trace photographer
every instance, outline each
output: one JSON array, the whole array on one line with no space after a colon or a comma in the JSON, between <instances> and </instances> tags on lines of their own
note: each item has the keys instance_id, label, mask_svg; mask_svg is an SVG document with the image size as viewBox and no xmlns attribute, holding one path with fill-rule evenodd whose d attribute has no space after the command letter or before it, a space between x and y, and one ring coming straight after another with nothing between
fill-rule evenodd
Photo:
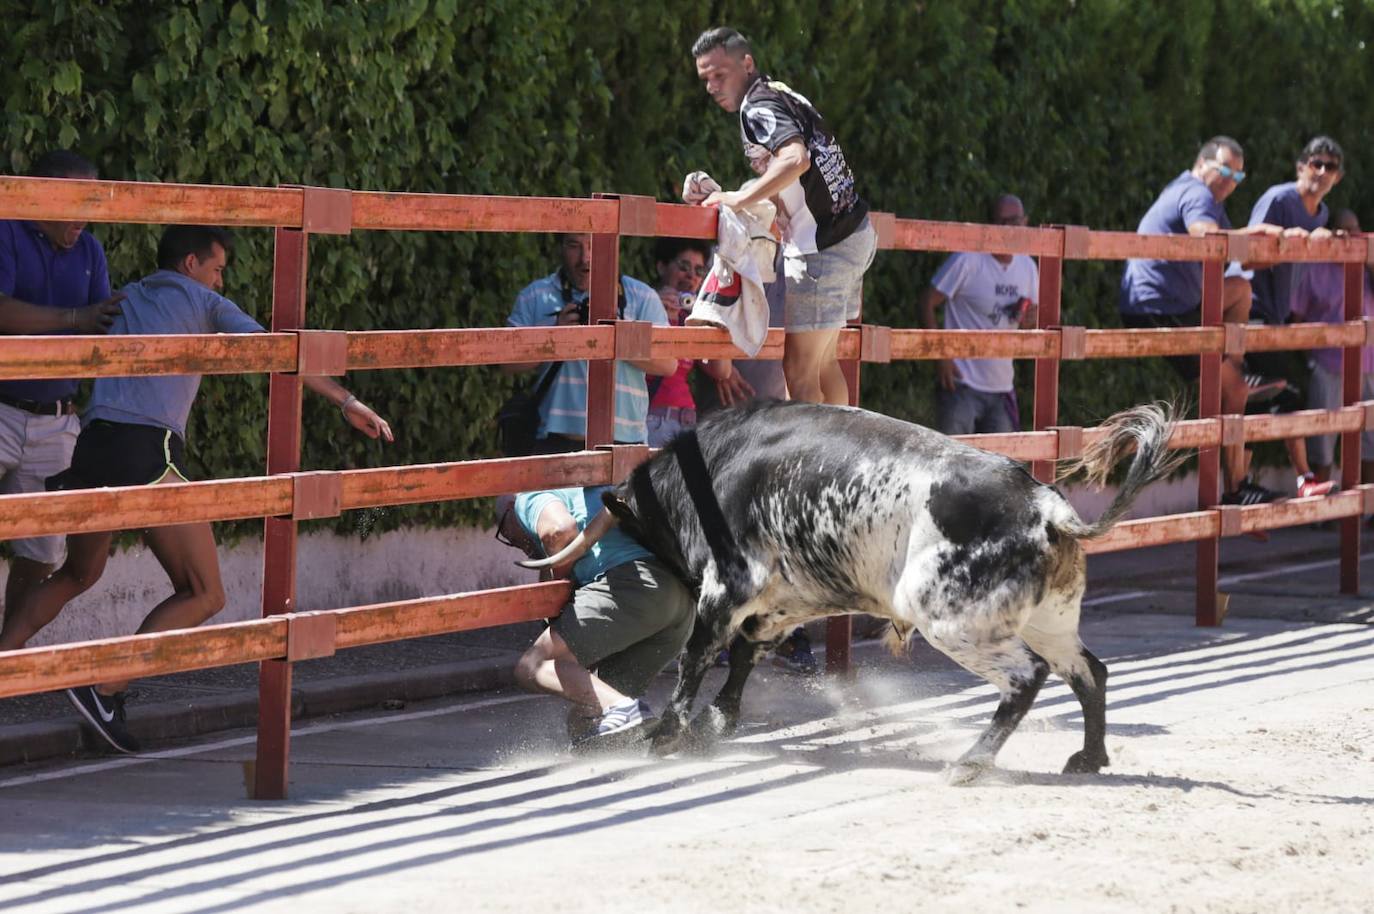
<instances>
[{"instance_id":1,"label":"photographer","mask_svg":"<svg viewBox=\"0 0 1374 914\"><path fill-rule=\"evenodd\" d=\"M552 274L532 282L519 293L507 324L512 327L564 326L587 323L590 271L590 234L566 234L559 237L561 266ZM542 372L556 371L539 404L539 420L534 449L537 454L566 453L584 449L586 431L588 366L586 360L551 363L514 363L501 366L506 373L523 373L541 369L540 380L548 380ZM614 442L636 444L646 442L646 417L649 401L645 375L671 375L678 369L677 359L618 360L616 366ZM624 275L618 285L617 318L650 322L658 326L668 326L667 316L657 293L646 284Z\"/></svg>"}]
</instances>

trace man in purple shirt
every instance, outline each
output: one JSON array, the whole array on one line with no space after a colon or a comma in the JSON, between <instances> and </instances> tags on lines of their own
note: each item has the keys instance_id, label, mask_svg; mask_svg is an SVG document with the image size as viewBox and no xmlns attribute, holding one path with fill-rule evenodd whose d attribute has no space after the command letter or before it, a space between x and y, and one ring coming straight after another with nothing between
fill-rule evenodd
<instances>
[{"instance_id":1,"label":"man in purple shirt","mask_svg":"<svg viewBox=\"0 0 1374 914\"><path fill-rule=\"evenodd\" d=\"M0 220L0 333L20 335L55 334L104 334L120 312L120 295L111 295L104 249L82 222L37 222ZM77 387L76 379L0 380L0 494L43 492L45 479L68 468L79 429L73 402ZM4 604L7 609L21 602L35 585L53 571L64 555L64 538L57 535L14 540ZM39 158L31 171L32 177L94 179L98 172L88 160L68 151L52 151Z\"/></svg>"},{"instance_id":2,"label":"man in purple shirt","mask_svg":"<svg viewBox=\"0 0 1374 914\"><path fill-rule=\"evenodd\" d=\"M1344 154L1338 143L1326 136L1318 136L1307 143L1296 161L1296 180L1272 186L1265 191L1252 208L1249 223L1282 226L1284 237L1320 239L1332 237L1327 226L1329 215L1324 199L1342 178ZM1246 360L1252 376L1280 378L1287 382L1287 388L1261 409L1275 413L1289 413L1304 408L1304 401L1299 392L1303 384L1308 383L1305 355L1301 352L1276 351L1249 354ZM1272 325L1282 325L1288 322L1296 264L1280 263L1255 269L1252 281L1251 321ZM1325 495L1333 487L1329 481L1319 480L1309 464L1305 438L1284 440L1296 477L1296 491L1299 496Z\"/></svg>"},{"instance_id":3,"label":"man in purple shirt","mask_svg":"<svg viewBox=\"0 0 1374 914\"><path fill-rule=\"evenodd\" d=\"M1295 321L1344 323L1344 266L1333 263L1307 264L1294 286L1291 301L1291 314ZM1312 351L1315 363L1309 383L1306 404L1307 408L1332 410L1342 407L1341 349L1325 348ZM1330 480L1334 454L1335 434L1308 438L1306 445L1316 479ZM1374 400L1374 348L1367 346L1361 350L1361 400ZM1362 435L1361 483L1374 482L1374 433L1366 432ZM1362 316L1374 320L1374 268L1365 266L1363 280ZM1354 236L1362 235L1357 216L1349 210L1342 210L1332 221L1334 228Z\"/></svg>"},{"instance_id":4,"label":"man in purple shirt","mask_svg":"<svg viewBox=\"0 0 1374 914\"><path fill-rule=\"evenodd\" d=\"M1264 223L1233 231L1223 203L1245 177L1243 150L1238 142L1227 136L1215 136L1202 146L1191 169L1180 174L1168 185L1140 221L1139 234L1173 234L1200 237L1216 232L1277 235L1283 230ZM1128 261L1121 281L1119 307L1125 326L1135 328L1199 326L1202 291L1202 267L1200 263L1133 258ZM1243 444L1222 447L1223 504L1249 505L1275 501L1282 495L1255 483L1245 472L1246 459ZM1223 359L1221 375L1221 410L1223 414L1242 413L1249 393L1238 356ZM1249 283L1244 278L1228 276L1225 280L1223 300L1223 322L1242 323L1248 322L1251 294ZM1178 356L1165 359L1187 382L1197 379L1200 360L1194 356Z\"/></svg>"}]
</instances>

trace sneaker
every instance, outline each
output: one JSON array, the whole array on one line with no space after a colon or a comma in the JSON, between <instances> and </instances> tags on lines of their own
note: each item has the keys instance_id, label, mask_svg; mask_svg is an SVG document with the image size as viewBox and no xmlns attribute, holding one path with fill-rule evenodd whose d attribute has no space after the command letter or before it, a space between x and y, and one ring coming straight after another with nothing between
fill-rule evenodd
<instances>
[{"instance_id":1,"label":"sneaker","mask_svg":"<svg viewBox=\"0 0 1374 914\"><path fill-rule=\"evenodd\" d=\"M728 649L721 649L716 655L713 662L713 666L720 668L728 667L730 662L730 653Z\"/></svg>"},{"instance_id":2,"label":"sneaker","mask_svg":"<svg viewBox=\"0 0 1374 914\"><path fill-rule=\"evenodd\" d=\"M598 718L593 719L594 727L579 740L574 741L572 748L577 752L581 752L626 747L642 737L644 728L655 719L648 704L642 700L631 698L609 708Z\"/></svg>"},{"instance_id":3,"label":"sneaker","mask_svg":"<svg viewBox=\"0 0 1374 914\"><path fill-rule=\"evenodd\" d=\"M1317 481L1313 473L1308 473L1302 476L1297 477L1296 492L1296 497L1301 498L1319 496L1323 496L1331 492L1335 486L1335 480Z\"/></svg>"},{"instance_id":4,"label":"sneaker","mask_svg":"<svg viewBox=\"0 0 1374 914\"><path fill-rule=\"evenodd\" d=\"M1288 382L1282 378L1264 376L1256 372L1244 371L1243 376L1247 389L1247 401L1263 402L1274 398L1288 387Z\"/></svg>"},{"instance_id":5,"label":"sneaker","mask_svg":"<svg viewBox=\"0 0 1374 914\"><path fill-rule=\"evenodd\" d=\"M1232 505L1249 506L1274 502L1285 498L1283 494L1257 484L1247 475L1233 492L1224 493L1221 500L1222 505Z\"/></svg>"},{"instance_id":6,"label":"sneaker","mask_svg":"<svg viewBox=\"0 0 1374 914\"><path fill-rule=\"evenodd\" d=\"M119 752L130 754L138 753L141 747L127 729L125 710L125 694L121 692L111 696L102 695L92 685L65 690L68 699L100 736Z\"/></svg>"},{"instance_id":7,"label":"sneaker","mask_svg":"<svg viewBox=\"0 0 1374 914\"><path fill-rule=\"evenodd\" d=\"M819 665L812 651L810 639L803 628L798 628L774 650L772 662L775 667L801 675L812 675L819 672Z\"/></svg>"}]
</instances>

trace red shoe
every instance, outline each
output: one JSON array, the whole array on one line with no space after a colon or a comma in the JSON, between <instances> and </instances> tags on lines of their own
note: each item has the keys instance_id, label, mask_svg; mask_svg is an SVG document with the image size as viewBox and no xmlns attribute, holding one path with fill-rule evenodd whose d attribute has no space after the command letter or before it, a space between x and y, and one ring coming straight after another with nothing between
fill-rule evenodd
<instances>
[{"instance_id":1,"label":"red shoe","mask_svg":"<svg viewBox=\"0 0 1374 914\"><path fill-rule=\"evenodd\" d=\"M1325 481L1317 481L1311 472L1297 478L1297 483L1295 497L1302 498L1328 495L1335 487L1335 481L1331 480Z\"/></svg>"}]
</instances>

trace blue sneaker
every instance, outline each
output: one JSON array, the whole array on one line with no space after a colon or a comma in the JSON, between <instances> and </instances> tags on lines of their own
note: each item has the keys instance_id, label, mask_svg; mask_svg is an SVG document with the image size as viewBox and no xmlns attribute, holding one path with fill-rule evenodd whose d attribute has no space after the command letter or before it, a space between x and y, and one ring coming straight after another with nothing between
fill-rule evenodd
<instances>
[{"instance_id":1,"label":"blue sneaker","mask_svg":"<svg viewBox=\"0 0 1374 914\"><path fill-rule=\"evenodd\" d=\"M642 700L630 698L606 710L595 723L595 727L590 729L572 744L573 751L578 753L623 748L643 739L645 727L655 720L649 705Z\"/></svg>"},{"instance_id":2,"label":"blue sneaker","mask_svg":"<svg viewBox=\"0 0 1374 914\"><path fill-rule=\"evenodd\" d=\"M819 664L812 650L810 639L804 628L798 628L774 650L772 662L775 667L799 675L813 675L819 672Z\"/></svg>"}]
</instances>

